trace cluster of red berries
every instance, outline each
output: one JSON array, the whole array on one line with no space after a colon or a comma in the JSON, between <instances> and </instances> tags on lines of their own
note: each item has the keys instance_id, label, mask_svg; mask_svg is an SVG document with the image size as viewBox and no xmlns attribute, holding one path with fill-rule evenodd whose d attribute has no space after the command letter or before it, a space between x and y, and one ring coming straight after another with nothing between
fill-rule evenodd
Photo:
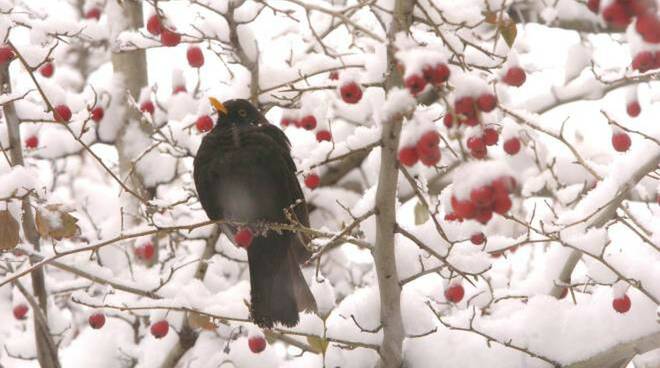
<instances>
[{"instance_id":1,"label":"cluster of red berries","mask_svg":"<svg viewBox=\"0 0 660 368\"><path fill-rule=\"evenodd\" d=\"M490 93L484 93L475 98L471 96L466 96L456 99L454 103L454 108L452 112L445 115L443 123L447 128L451 128L455 123L459 126L463 124L469 126L475 126L479 124L479 111L484 112L490 112L495 109L497 102L497 97Z\"/></svg>"},{"instance_id":2,"label":"cluster of red berries","mask_svg":"<svg viewBox=\"0 0 660 368\"><path fill-rule=\"evenodd\" d=\"M406 77L404 81L404 85L414 97L420 93L425 90L428 84L435 86L438 86L447 81L450 75L450 70L445 63L437 63L439 64L425 66L422 70L422 74L412 74Z\"/></svg>"},{"instance_id":3,"label":"cluster of red berries","mask_svg":"<svg viewBox=\"0 0 660 368\"><path fill-rule=\"evenodd\" d=\"M178 45L181 41L181 35L176 32L176 28L172 26L166 27L162 25L160 20L157 14L154 14L148 19L146 29L147 27L148 32L155 36L160 36L160 40L162 45L169 47L173 47Z\"/></svg>"},{"instance_id":4,"label":"cluster of red berries","mask_svg":"<svg viewBox=\"0 0 660 368\"><path fill-rule=\"evenodd\" d=\"M491 219L494 212L504 216L512 207L512 202L509 196L516 185L515 179L509 176L505 176L496 179L489 185L484 185L471 190L469 198L464 200L459 200L452 194L451 201L453 213L448 214L444 219L461 221L464 219L473 219L483 224L488 223Z\"/></svg>"},{"instance_id":5,"label":"cluster of red berries","mask_svg":"<svg viewBox=\"0 0 660 368\"><path fill-rule=\"evenodd\" d=\"M398 158L400 163L409 167L415 165L418 161L427 166L434 166L440 161L441 155L439 144L440 136L438 132L434 130L424 133L414 145L404 147L399 150Z\"/></svg>"},{"instance_id":6,"label":"cluster of red berries","mask_svg":"<svg viewBox=\"0 0 660 368\"><path fill-rule=\"evenodd\" d=\"M624 28L630 24L635 17L640 17L649 14L651 10L649 3L645 0L615 0L603 9L602 14L604 20L608 23L620 28ZM598 14L600 6L600 0L587 0L587 8L594 13Z\"/></svg>"},{"instance_id":7,"label":"cluster of red berries","mask_svg":"<svg viewBox=\"0 0 660 368\"><path fill-rule=\"evenodd\" d=\"M283 116L280 121L280 126L285 127L292 126L298 128L302 128L306 130L315 130L317 127L317 121L314 115L306 115L300 119L290 116ZM316 138L318 142L327 141L332 141L332 135L330 131L326 129L319 129L316 133Z\"/></svg>"},{"instance_id":8,"label":"cluster of red berries","mask_svg":"<svg viewBox=\"0 0 660 368\"><path fill-rule=\"evenodd\" d=\"M635 30L642 38L646 43L656 44L660 43L660 20L651 5L651 2L643 0L615 0L603 9L602 14L604 20L608 23L620 28L626 28L635 18ZM660 51L643 51L636 54L632 63L632 68L641 72L645 72L651 70L660 68ZM589 0L587 4L588 8L594 13L598 14L600 6L600 0Z\"/></svg>"},{"instance_id":9,"label":"cluster of red berries","mask_svg":"<svg viewBox=\"0 0 660 368\"><path fill-rule=\"evenodd\" d=\"M298 128L302 128L306 130L314 130L317 126L317 121L315 116L310 114L303 117L299 119L297 119L291 116L283 116L280 122L280 126L285 127L292 126Z\"/></svg>"}]
</instances>

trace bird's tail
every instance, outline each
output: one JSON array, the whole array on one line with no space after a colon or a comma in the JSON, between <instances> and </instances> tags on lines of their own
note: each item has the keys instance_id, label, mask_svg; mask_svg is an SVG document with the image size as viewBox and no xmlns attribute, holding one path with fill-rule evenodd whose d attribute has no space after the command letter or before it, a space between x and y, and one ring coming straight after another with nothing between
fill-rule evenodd
<instances>
[{"instance_id":1,"label":"bird's tail","mask_svg":"<svg viewBox=\"0 0 660 368\"><path fill-rule=\"evenodd\" d=\"M271 328L277 322L289 327L295 326L299 321L298 311L316 311L316 304L290 246L292 239L291 234L269 234L268 236L255 238L248 250L248 254L251 285L251 318L258 326Z\"/></svg>"}]
</instances>

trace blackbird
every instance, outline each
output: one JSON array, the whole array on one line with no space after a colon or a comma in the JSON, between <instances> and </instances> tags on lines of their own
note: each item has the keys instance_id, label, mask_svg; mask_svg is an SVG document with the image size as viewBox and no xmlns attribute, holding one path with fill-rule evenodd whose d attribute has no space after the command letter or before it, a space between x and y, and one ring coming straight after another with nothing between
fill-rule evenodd
<instances>
[{"instance_id":1,"label":"blackbird","mask_svg":"<svg viewBox=\"0 0 660 368\"><path fill-rule=\"evenodd\" d=\"M290 327L298 324L300 311L316 311L316 303L302 274L299 264L307 260L312 255L305 246L308 239L300 233L264 229L267 223L288 223L285 211L289 210L303 226L309 226L308 212L301 187L296 177L296 167L290 153L290 141L280 129L270 123L249 101L241 99L230 100L222 103L211 97L211 102L218 112L217 124L203 139L194 160L194 180L201 204L210 219L247 223L255 236L247 249L251 288L250 318L259 326L270 328L277 322ZM237 226L222 224L221 229L231 240L238 230Z\"/></svg>"}]
</instances>

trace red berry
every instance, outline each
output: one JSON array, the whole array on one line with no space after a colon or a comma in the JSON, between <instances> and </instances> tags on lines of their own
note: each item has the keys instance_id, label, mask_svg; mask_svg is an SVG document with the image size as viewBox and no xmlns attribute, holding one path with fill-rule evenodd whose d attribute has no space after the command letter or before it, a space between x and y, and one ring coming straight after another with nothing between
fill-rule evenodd
<instances>
[{"instance_id":1,"label":"red berry","mask_svg":"<svg viewBox=\"0 0 660 368\"><path fill-rule=\"evenodd\" d=\"M98 105L91 110L91 119L96 122L98 123L103 119L104 115L104 109Z\"/></svg>"},{"instance_id":2,"label":"red berry","mask_svg":"<svg viewBox=\"0 0 660 368\"><path fill-rule=\"evenodd\" d=\"M155 338L160 339L166 336L169 330L169 324L167 320L161 320L151 325L150 330L151 333Z\"/></svg>"},{"instance_id":3,"label":"red berry","mask_svg":"<svg viewBox=\"0 0 660 368\"><path fill-rule=\"evenodd\" d=\"M446 291L445 289L445 298L450 302L454 303L458 303L463 299L464 295L464 290L462 286L463 285L458 284L450 286Z\"/></svg>"},{"instance_id":4,"label":"red berry","mask_svg":"<svg viewBox=\"0 0 660 368\"><path fill-rule=\"evenodd\" d=\"M486 240L486 238L484 234L480 232L473 234L470 238L470 240L473 244L478 245L479 245L483 244Z\"/></svg>"},{"instance_id":5,"label":"red berry","mask_svg":"<svg viewBox=\"0 0 660 368\"><path fill-rule=\"evenodd\" d=\"M482 148L473 150L470 151L470 153L474 158L478 159L482 159L486 157L487 155L487 148L485 147Z\"/></svg>"},{"instance_id":6,"label":"red berry","mask_svg":"<svg viewBox=\"0 0 660 368\"><path fill-rule=\"evenodd\" d=\"M436 145L431 148L426 150L422 153L419 154L419 158L420 162L425 165L430 167L436 165L440 161L441 155L440 147Z\"/></svg>"},{"instance_id":7,"label":"red berry","mask_svg":"<svg viewBox=\"0 0 660 368\"><path fill-rule=\"evenodd\" d=\"M470 150L474 151L478 151L483 150L486 148L484 140L480 137L472 136L474 137L470 137L467 141L467 146Z\"/></svg>"},{"instance_id":8,"label":"red berry","mask_svg":"<svg viewBox=\"0 0 660 368\"><path fill-rule=\"evenodd\" d=\"M187 91L185 85L181 85L179 86L174 86L172 91L172 95L175 95L179 93L186 93Z\"/></svg>"},{"instance_id":9,"label":"red berry","mask_svg":"<svg viewBox=\"0 0 660 368\"><path fill-rule=\"evenodd\" d=\"M658 20L655 15L650 13L645 14L641 15L637 18L635 26L635 30L642 36L645 41L653 43L657 40L658 30Z\"/></svg>"},{"instance_id":10,"label":"red berry","mask_svg":"<svg viewBox=\"0 0 660 368\"><path fill-rule=\"evenodd\" d=\"M615 150L619 152L624 152L628 150L630 148L631 144L631 140L628 134L624 132L619 133L613 134L612 139L612 144Z\"/></svg>"},{"instance_id":11,"label":"red berry","mask_svg":"<svg viewBox=\"0 0 660 368\"><path fill-rule=\"evenodd\" d=\"M317 121L315 117L312 115L307 115L300 120L300 126L307 130L311 130L315 129L317 125Z\"/></svg>"},{"instance_id":12,"label":"red berry","mask_svg":"<svg viewBox=\"0 0 660 368\"><path fill-rule=\"evenodd\" d=\"M457 215L456 214L452 212L453 213L447 213L444 218L446 222L447 221L455 221L459 219Z\"/></svg>"},{"instance_id":13,"label":"red berry","mask_svg":"<svg viewBox=\"0 0 660 368\"><path fill-rule=\"evenodd\" d=\"M496 106L497 102L497 98L492 94L488 93L484 93L478 97L476 102L477 106L481 111L485 112L489 112L493 110Z\"/></svg>"},{"instance_id":14,"label":"red berry","mask_svg":"<svg viewBox=\"0 0 660 368\"><path fill-rule=\"evenodd\" d=\"M39 142L38 137L33 135L33 136L28 137L25 141L25 144L26 148L31 149L33 149L37 147Z\"/></svg>"},{"instance_id":15,"label":"red berry","mask_svg":"<svg viewBox=\"0 0 660 368\"><path fill-rule=\"evenodd\" d=\"M463 121L463 125L464 124L468 126L476 126L480 123L477 117L476 116L474 117L470 117Z\"/></svg>"},{"instance_id":16,"label":"red berry","mask_svg":"<svg viewBox=\"0 0 660 368\"><path fill-rule=\"evenodd\" d=\"M432 130L423 134L418 141L416 145L416 148L419 156L422 156L432 151L438 146L440 139L438 132Z\"/></svg>"},{"instance_id":17,"label":"red berry","mask_svg":"<svg viewBox=\"0 0 660 368\"><path fill-rule=\"evenodd\" d=\"M654 55L654 54L649 51L644 51L637 54L634 58L632 62L632 67L634 70L638 70L642 73L655 68L657 66L655 65L656 61Z\"/></svg>"},{"instance_id":18,"label":"red berry","mask_svg":"<svg viewBox=\"0 0 660 368\"><path fill-rule=\"evenodd\" d=\"M160 35L162 30L160 20L156 14L154 14L148 19L147 24L147 31L153 35Z\"/></svg>"},{"instance_id":19,"label":"red berry","mask_svg":"<svg viewBox=\"0 0 660 368\"><path fill-rule=\"evenodd\" d=\"M362 96L362 91L360 87L356 82L350 82L345 84L340 87L340 93L343 101L349 104L356 104L361 100Z\"/></svg>"},{"instance_id":20,"label":"red berry","mask_svg":"<svg viewBox=\"0 0 660 368\"><path fill-rule=\"evenodd\" d=\"M13 59L15 55L14 54L13 50L7 45L0 45L0 65L4 64L8 62Z\"/></svg>"},{"instance_id":21,"label":"red berry","mask_svg":"<svg viewBox=\"0 0 660 368\"><path fill-rule=\"evenodd\" d=\"M204 65L204 56L201 49L199 47L195 46L190 46L187 50L186 54L188 62L190 66L195 68L199 68Z\"/></svg>"},{"instance_id":22,"label":"red berry","mask_svg":"<svg viewBox=\"0 0 660 368\"><path fill-rule=\"evenodd\" d=\"M514 178L508 176L504 176L496 179L492 182L492 186L495 194L498 195L505 195L511 192L515 188L517 184Z\"/></svg>"},{"instance_id":23,"label":"red berry","mask_svg":"<svg viewBox=\"0 0 660 368\"><path fill-rule=\"evenodd\" d=\"M67 105L59 105L54 107L54 111L53 114L54 120L58 121L59 122L69 122L72 116L72 112Z\"/></svg>"},{"instance_id":24,"label":"red berry","mask_svg":"<svg viewBox=\"0 0 660 368\"><path fill-rule=\"evenodd\" d=\"M451 202L452 208L458 217L463 218L470 219L474 217L476 211L476 207L474 203L469 200L465 200L459 201L452 195Z\"/></svg>"},{"instance_id":25,"label":"red berry","mask_svg":"<svg viewBox=\"0 0 660 368\"><path fill-rule=\"evenodd\" d=\"M293 120L291 119L282 117L280 121L280 125L283 127L287 127L290 125L295 125Z\"/></svg>"},{"instance_id":26,"label":"red berry","mask_svg":"<svg viewBox=\"0 0 660 368\"><path fill-rule=\"evenodd\" d=\"M318 142L327 141L331 141L332 137L331 132L327 130L321 130L316 133L316 138Z\"/></svg>"},{"instance_id":27,"label":"red berry","mask_svg":"<svg viewBox=\"0 0 660 368\"><path fill-rule=\"evenodd\" d=\"M171 47L177 46L180 43L181 39L181 35L176 32L176 29L163 28L160 34L160 38L161 42L164 46Z\"/></svg>"},{"instance_id":28,"label":"red berry","mask_svg":"<svg viewBox=\"0 0 660 368\"><path fill-rule=\"evenodd\" d=\"M443 123L448 129L452 127L453 123L453 115L449 112L447 112L444 117L443 119Z\"/></svg>"},{"instance_id":29,"label":"red berry","mask_svg":"<svg viewBox=\"0 0 660 368\"><path fill-rule=\"evenodd\" d=\"M84 17L87 19L94 19L98 21L100 18L101 14L101 10L98 8L92 8L86 12Z\"/></svg>"},{"instance_id":30,"label":"red berry","mask_svg":"<svg viewBox=\"0 0 660 368\"><path fill-rule=\"evenodd\" d=\"M423 69L423 76L427 82L437 86L442 83L447 81L450 75L450 71L446 64L442 63L434 65L434 67L428 66Z\"/></svg>"},{"instance_id":31,"label":"red berry","mask_svg":"<svg viewBox=\"0 0 660 368\"><path fill-rule=\"evenodd\" d=\"M506 195L504 195L499 194L495 196L493 207L493 211L498 214L503 215L507 213L511 208L512 206L512 202L509 196L505 194Z\"/></svg>"},{"instance_id":32,"label":"red berry","mask_svg":"<svg viewBox=\"0 0 660 368\"><path fill-rule=\"evenodd\" d=\"M305 184L308 188L313 190L313 189L317 188L320 184L320 177L316 174L311 174L305 176L304 181Z\"/></svg>"},{"instance_id":33,"label":"red berry","mask_svg":"<svg viewBox=\"0 0 660 368\"><path fill-rule=\"evenodd\" d=\"M600 0L588 0L587 2L587 6L590 11L596 14L598 13L599 8L600 4Z\"/></svg>"},{"instance_id":34,"label":"red berry","mask_svg":"<svg viewBox=\"0 0 660 368\"><path fill-rule=\"evenodd\" d=\"M641 107L638 101L633 101L628 104L626 108L627 112L630 117L636 117L640 114L641 110Z\"/></svg>"},{"instance_id":35,"label":"red berry","mask_svg":"<svg viewBox=\"0 0 660 368\"><path fill-rule=\"evenodd\" d=\"M150 261L154 255L155 251L154 245L150 242L149 242L135 248L134 252L136 256L137 257L143 261Z\"/></svg>"},{"instance_id":36,"label":"red berry","mask_svg":"<svg viewBox=\"0 0 660 368\"><path fill-rule=\"evenodd\" d=\"M562 288L561 295L560 293L559 299L564 299L568 294L568 288Z\"/></svg>"},{"instance_id":37,"label":"red berry","mask_svg":"<svg viewBox=\"0 0 660 368\"><path fill-rule=\"evenodd\" d=\"M237 245L243 248L249 248L253 240L253 235L252 231L248 228L242 228L238 230L234 236L234 239Z\"/></svg>"},{"instance_id":38,"label":"red berry","mask_svg":"<svg viewBox=\"0 0 660 368\"><path fill-rule=\"evenodd\" d=\"M464 115L465 118L471 118L476 117L476 112L474 104L474 98L467 96L469 97L463 97L455 101L454 106L456 114Z\"/></svg>"},{"instance_id":39,"label":"red berry","mask_svg":"<svg viewBox=\"0 0 660 368\"><path fill-rule=\"evenodd\" d=\"M485 128L483 132L482 138L484 142L487 146L492 146L497 144L499 136L498 132L493 128Z\"/></svg>"},{"instance_id":40,"label":"red berry","mask_svg":"<svg viewBox=\"0 0 660 368\"><path fill-rule=\"evenodd\" d=\"M16 305L13 309L13 312L14 318L18 320L22 320L26 318L27 313L29 309L27 305L25 304L18 304L20 305Z\"/></svg>"},{"instance_id":41,"label":"red berry","mask_svg":"<svg viewBox=\"0 0 660 368\"><path fill-rule=\"evenodd\" d=\"M426 87L426 80L422 76L417 74L413 74L405 79L404 84L405 86L413 96L416 96L423 91Z\"/></svg>"},{"instance_id":42,"label":"red berry","mask_svg":"<svg viewBox=\"0 0 660 368\"><path fill-rule=\"evenodd\" d=\"M621 298L617 298L613 299L612 304L614 310L619 313L625 313L629 311L631 307L631 302L629 298L626 294Z\"/></svg>"},{"instance_id":43,"label":"red berry","mask_svg":"<svg viewBox=\"0 0 660 368\"><path fill-rule=\"evenodd\" d=\"M338 80L339 78L339 74L337 70L330 72L329 77L330 80Z\"/></svg>"},{"instance_id":44,"label":"red berry","mask_svg":"<svg viewBox=\"0 0 660 368\"><path fill-rule=\"evenodd\" d=\"M512 137L505 141L503 147L505 152L510 155L515 155L520 151L521 145L519 138L515 137Z\"/></svg>"},{"instance_id":45,"label":"red berry","mask_svg":"<svg viewBox=\"0 0 660 368\"><path fill-rule=\"evenodd\" d=\"M99 329L104 326L106 319L104 314L99 312L98 312L89 316L88 321L89 325L94 329Z\"/></svg>"},{"instance_id":46,"label":"red berry","mask_svg":"<svg viewBox=\"0 0 660 368\"><path fill-rule=\"evenodd\" d=\"M152 114L154 114L155 109L154 104L150 101L144 101L140 106L140 111L145 112Z\"/></svg>"},{"instance_id":47,"label":"red berry","mask_svg":"<svg viewBox=\"0 0 660 368\"><path fill-rule=\"evenodd\" d=\"M404 165L409 167L415 165L419 158L416 146L407 146L409 147L404 147L399 150L398 158L400 163Z\"/></svg>"},{"instance_id":48,"label":"red berry","mask_svg":"<svg viewBox=\"0 0 660 368\"><path fill-rule=\"evenodd\" d=\"M265 350L267 344L265 339L261 336L253 336L248 339L248 345L250 350L254 353L259 353Z\"/></svg>"},{"instance_id":49,"label":"red berry","mask_svg":"<svg viewBox=\"0 0 660 368\"><path fill-rule=\"evenodd\" d=\"M526 73L522 68L518 67L511 67L502 79L503 82L507 84L512 86L519 87L526 81Z\"/></svg>"},{"instance_id":50,"label":"red berry","mask_svg":"<svg viewBox=\"0 0 660 368\"><path fill-rule=\"evenodd\" d=\"M485 225L486 224L492 219L493 212L491 209L485 208L480 208L482 209L478 209L474 217L477 221Z\"/></svg>"},{"instance_id":51,"label":"red berry","mask_svg":"<svg viewBox=\"0 0 660 368\"><path fill-rule=\"evenodd\" d=\"M206 115L204 115L197 118L195 125L196 127L199 132L206 132L212 129L213 127L213 121L210 116Z\"/></svg>"},{"instance_id":52,"label":"red berry","mask_svg":"<svg viewBox=\"0 0 660 368\"><path fill-rule=\"evenodd\" d=\"M615 1L603 9L602 15L604 20L608 23L621 28L626 27L630 23L632 19L625 6L621 1Z\"/></svg>"},{"instance_id":53,"label":"red berry","mask_svg":"<svg viewBox=\"0 0 660 368\"><path fill-rule=\"evenodd\" d=\"M486 207L490 205L494 200L493 195L493 189L489 186L482 186L474 189L470 193L470 200L474 203L479 207Z\"/></svg>"},{"instance_id":54,"label":"red berry","mask_svg":"<svg viewBox=\"0 0 660 368\"><path fill-rule=\"evenodd\" d=\"M54 65L50 62L48 62L41 66L39 70L40 74L44 77L49 78L53 75L54 71Z\"/></svg>"}]
</instances>

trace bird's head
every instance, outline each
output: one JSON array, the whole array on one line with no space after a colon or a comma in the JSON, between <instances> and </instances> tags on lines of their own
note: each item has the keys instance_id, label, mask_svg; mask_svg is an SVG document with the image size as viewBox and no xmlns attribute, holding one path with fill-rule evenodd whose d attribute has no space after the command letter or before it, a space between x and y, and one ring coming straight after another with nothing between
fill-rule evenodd
<instances>
[{"instance_id":1,"label":"bird's head","mask_svg":"<svg viewBox=\"0 0 660 368\"><path fill-rule=\"evenodd\" d=\"M218 116L216 126L223 127L231 126L232 125L240 128L259 125L267 121L263 116L248 100L242 99L234 99L221 102L212 97L209 100L218 113Z\"/></svg>"}]
</instances>

